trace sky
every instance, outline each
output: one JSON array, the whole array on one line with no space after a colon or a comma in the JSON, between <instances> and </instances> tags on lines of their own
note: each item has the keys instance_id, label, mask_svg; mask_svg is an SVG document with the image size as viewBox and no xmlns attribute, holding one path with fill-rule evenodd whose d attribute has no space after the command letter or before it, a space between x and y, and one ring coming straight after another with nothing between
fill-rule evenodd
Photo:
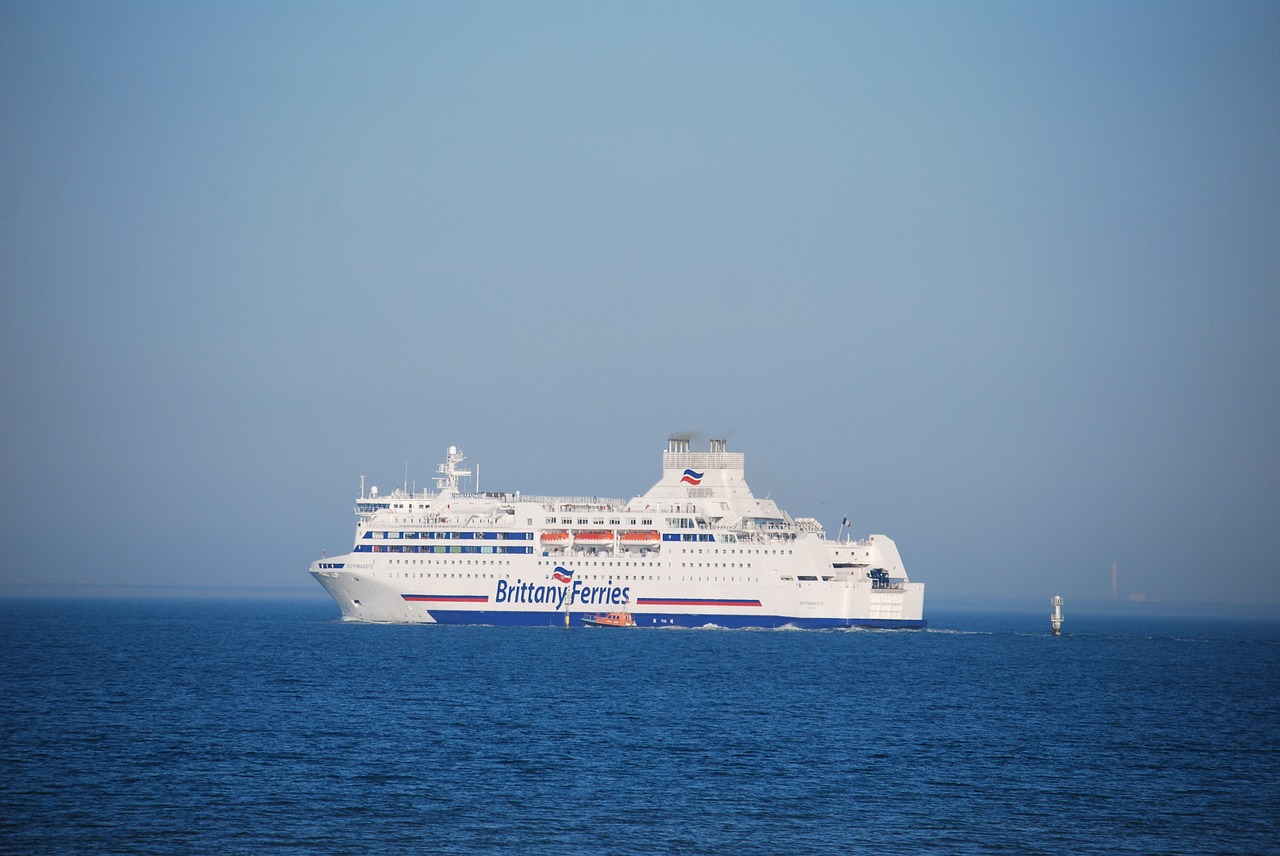
<instances>
[{"instance_id":1,"label":"sky","mask_svg":"<svg viewBox=\"0 0 1280 856\"><path fill-rule=\"evenodd\" d=\"M794 515L895 538L909 574L933 597L1108 600L1114 561L1120 594L1154 602L1280 605L1280 30L1280 4L1261 2L373 2L2 2L0 6L0 536L0 596L158 591L323 594L305 572L312 559L351 548L361 476L371 485L425 487L450 443L463 448L486 490L631 498L658 481L667 435L683 431L745 453L747 483Z\"/></svg>"}]
</instances>

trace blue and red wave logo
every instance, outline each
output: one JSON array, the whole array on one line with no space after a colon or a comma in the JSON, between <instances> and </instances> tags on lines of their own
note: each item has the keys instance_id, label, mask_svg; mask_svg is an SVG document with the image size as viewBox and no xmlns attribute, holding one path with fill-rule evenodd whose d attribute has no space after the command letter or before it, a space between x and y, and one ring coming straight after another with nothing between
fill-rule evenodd
<instances>
[{"instance_id":1,"label":"blue and red wave logo","mask_svg":"<svg viewBox=\"0 0 1280 856\"><path fill-rule=\"evenodd\" d=\"M552 578L558 582L567 584L571 582L573 573L573 570L557 566L554 571Z\"/></svg>"},{"instance_id":2,"label":"blue and red wave logo","mask_svg":"<svg viewBox=\"0 0 1280 856\"><path fill-rule=\"evenodd\" d=\"M691 469L686 469L683 476L680 481L692 485L699 485L702 479L704 474L695 471Z\"/></svg>"}]
</instances>

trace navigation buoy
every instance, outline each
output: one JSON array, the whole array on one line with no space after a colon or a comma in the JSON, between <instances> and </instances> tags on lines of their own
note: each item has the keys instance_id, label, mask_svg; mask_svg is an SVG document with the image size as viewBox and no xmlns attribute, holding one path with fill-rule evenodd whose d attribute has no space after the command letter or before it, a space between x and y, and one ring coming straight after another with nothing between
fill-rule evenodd
<instances>
[{"instance_id":1,"label":"navigation buoy","mask_svg":"<svg viewBox=\"0 0 1280 856\"><path fill-rule=\"evenodd\" d=\"M1054 636L1060 635L1063 618L1061 610L1063 600L1060 596L1056 595L1050 600L1054 610L1051 616L1051 623Z\"/></svg>"}]
</instances>

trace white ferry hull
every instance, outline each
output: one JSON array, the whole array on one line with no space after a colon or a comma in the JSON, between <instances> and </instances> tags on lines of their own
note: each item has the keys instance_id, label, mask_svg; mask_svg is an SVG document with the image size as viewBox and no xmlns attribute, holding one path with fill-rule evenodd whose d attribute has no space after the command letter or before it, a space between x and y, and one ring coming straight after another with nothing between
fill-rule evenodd
<instances>
[{"instance_id":1,"label":"white ferry hull","mask_svg":"<svg viewBox=\"0 0 1280 856\"><path fill-rule=\"evenodd\" d=\"M718 597L636 596L629 607L638 627L800 628L809 629L853 627L900 628L924 628L927 622L923 618L923 583L911 583L894 592L877 592L848 583L819 592L822 583L807 583L754 596ZM564 610L530 604L527 608L499 606L478 587L472 595L429 593L424 586L393 586L368 577L369 572L315 571L313 575L341 607L344 620L375 622L510 626L564 626L566 610L574 627L583 617L591 618L599 611L590 605Z\"/></svg>"}]
</instances>

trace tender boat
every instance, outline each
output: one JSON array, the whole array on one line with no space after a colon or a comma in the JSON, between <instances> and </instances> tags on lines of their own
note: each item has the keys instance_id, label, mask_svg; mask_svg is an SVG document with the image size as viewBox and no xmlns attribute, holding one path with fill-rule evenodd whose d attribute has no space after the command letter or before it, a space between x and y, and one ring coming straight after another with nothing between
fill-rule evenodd
<instances>
[{"instance_id":1,"label":"tender boat","mask_svg":"<svg viewBox=\"0 0 1280 856\"><path fill-rule=\"evenodd\" d=\"M589 626L606 627L633 627L637 626L633 616L628 612L610 612L608 613L597 613L592 617L582 617L582 621Z\"/></svg>"}]
</instances>

